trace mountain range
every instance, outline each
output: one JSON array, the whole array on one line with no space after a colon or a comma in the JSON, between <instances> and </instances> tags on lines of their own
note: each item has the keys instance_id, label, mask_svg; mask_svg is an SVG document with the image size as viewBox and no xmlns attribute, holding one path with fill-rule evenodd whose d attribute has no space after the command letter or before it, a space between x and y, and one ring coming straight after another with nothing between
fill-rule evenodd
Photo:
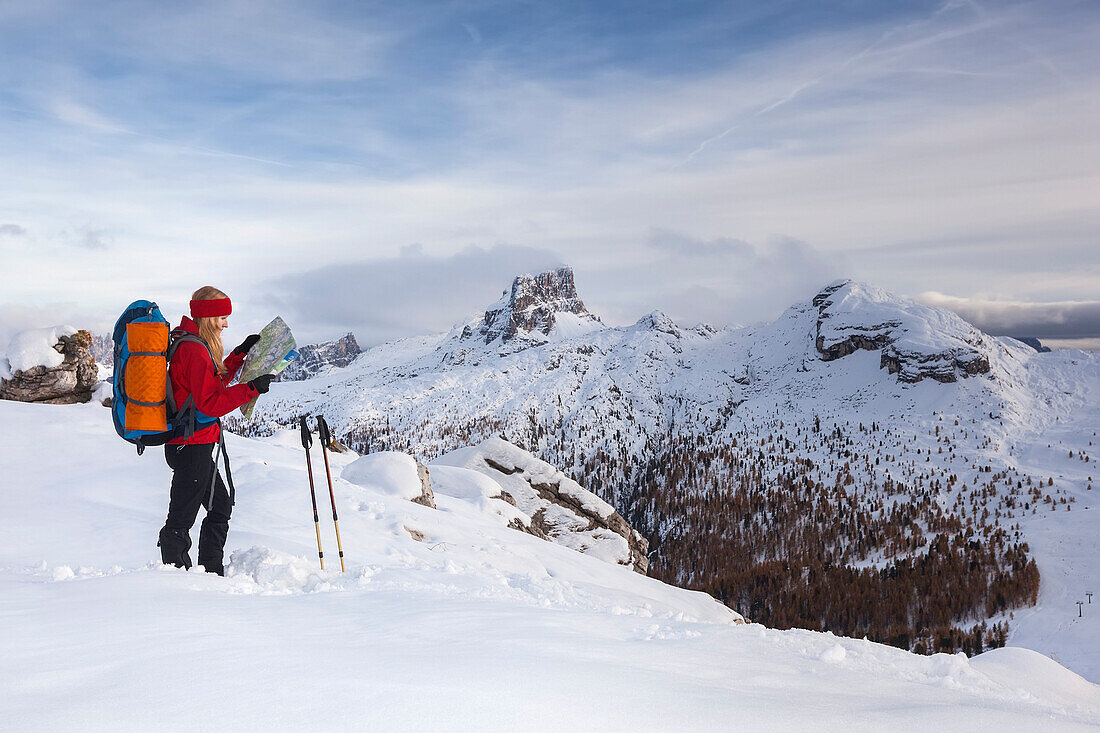
<instances>
[{"instance_id":1,"label":"mountain range","mask_svg":"<svg viewBox=\"0 0 1100 733\"><path fill-rule=\"evenodd\" d=\"M1078 627L1044 628L1052 616L1077 610L1072 602L1099 579L1092 564L1060 552L1066 542L1098 550L1092 523L1092 439L1100 424L1100 361L1088 352L1039 352L1013 339L989 336L951 312L918 304L870 285L847 280L832 282L770 323L748 328L684 327L657 310L626 327L609 327L585 308L568 267L520 278L484 313L440 334L404 339L365 350L349 364L303 381L276 385L251 422L230 425L249 436L271 433L305 413L324 414L344 442L361 452L403 450L428 460L491 436L501 436L548 462L606 500L650 540L650 573L673 583L710 592L753 620L870 637L921 651L975 651L1024 638L1062 659L1087 660L1094 636ZM1069 586L1051 578L1075 577Z\"/></svg>"}]
</instances>

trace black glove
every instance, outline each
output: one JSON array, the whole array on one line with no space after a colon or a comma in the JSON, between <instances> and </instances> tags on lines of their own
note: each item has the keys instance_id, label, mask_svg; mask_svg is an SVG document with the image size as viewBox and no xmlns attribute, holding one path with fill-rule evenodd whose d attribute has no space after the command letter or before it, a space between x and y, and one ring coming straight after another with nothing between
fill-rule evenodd
<instances>
[{"instance_id":1,"label":"black glove","mask_svg":"<svg viewBox=\"0 0 1100 733\"><path fill-rule=\"evenodd\" d=\"M234 348L232 353L245 354L257 343L260 338L259 334L252 334L245 339L241 344Z\"/></svg>"},{"instance_id":2,"label":"black glove","mask_svg":"<svg viewBox=\"0 0 1100 733\"><path fill-rule=\"evenodd\" d=\"M276 375L268 374L264 374L255 378L248 383L251 387L261 394L264 394L268 392L270 387L270 383L274 380Z\"/></svg>"}]
</instances>

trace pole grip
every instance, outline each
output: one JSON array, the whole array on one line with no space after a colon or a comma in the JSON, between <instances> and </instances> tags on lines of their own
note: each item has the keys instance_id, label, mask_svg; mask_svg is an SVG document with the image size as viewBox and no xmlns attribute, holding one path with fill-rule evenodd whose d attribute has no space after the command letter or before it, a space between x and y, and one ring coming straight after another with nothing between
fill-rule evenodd
<instances>
[{"instance_id":1,"label":"pole grip","mask_svg":"<svg viewBox=\"0 0 1100 733\"><path fill-rule=\"evenodd\" d=\"M322 415L317 415L316 419L319 438L323 446L327 447L332 445L332 437L327 423Z\"/></svg>"},{"instance_id":2,"label":"pole grip","mask_svg":"<svg viewBox=\"0 0 1100 733\"><path fill-rule=\"evenodd\" d=\"M307 416L303 414L300 418L301 438L303 446L307 451L312 445L312 435L307 424Z\"/></svg>"}]
</instances>

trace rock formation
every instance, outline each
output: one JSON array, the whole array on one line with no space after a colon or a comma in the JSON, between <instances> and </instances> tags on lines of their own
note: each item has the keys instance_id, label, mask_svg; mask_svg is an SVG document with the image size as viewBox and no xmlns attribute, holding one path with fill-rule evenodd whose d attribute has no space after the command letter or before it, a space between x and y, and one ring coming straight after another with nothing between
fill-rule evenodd
<instances>
[{"instance_id":1,"label":"rock formation","mask_svg":"<svg viewBox=\"0 0 1100 733\"><path fill-rule=\"evenodd\" d=\"M346 367L362 352L353 334L349 332L343 338L319 344L302 346L298 349L300 356L281 372L277 381L299 381L308 379L331 367Z\"/></svg>"},{"instance_id":2,"label":"rock formation","mask_svg":"<svg viewBox=\"0 0 1100 733\"><path fill-rule=\"evenodd\" d=\"M567 477L561 472L527 452L499 438L490 438L477 446L455 451L439 459L434 463L475 470L495 480L501 487L500 495L493 497L516 507L524 517L509 526L547 540L630 567L643 575L648 569L648 541L608 504Z\"/></svg>"},{"instance_id":3,"label":"rock formation","mask_svg":"<svg viewBox=\"0 0 1100 733\"><path fill-rule=\"evenodd\" d=\"M60 335L53 349L64 358L58 366L39 365L13 372L10 378L0 379L0 399L56 404L89 402L98 381L98 367L89 350L92 338L88 331L82 330L69 335Z\"/></svg>"},{"instance_id":4,"label":"rock formation","mask_svg":"<svg viewBox=\"0 0 1100 733\"><path fill-rule=\"evenodd\" d=\"M461 339L476 339L488 344L498 339L505 344L517 338L526 338L538 342L545 341L558 321L559 314L568 313L578 317L583 323L600 324L600 320L586 309L576 290L572 269L567 266L535 275L524 275L514 278L510 293L506 293L485 311L484 316L479 324L467 326L461 334Z\"/></svg>"},{"instance_id":5,"label":"rock formation","mask_svg":"<svg viewBox=\"0 0 1100 733\"><path fill-rule=\"evenodd\" d=\"M955 382L958 378L990 373L989 359L982 333L952 313L897 299L881 290L849 281L838 281L824 288L811 302L818 311L815 346L823 361L839 359L861 350L880 351L880 368L885 368L902 382L915 383L927 377L943 383Z\"/></svg>"},{"instance_id":6,"label":"rock formation","mask_svg":"<svg viewBox=\"0 0 1100 733\"><path fill-rule=\"evenodd\" d=\"M421 484L421 494L411 499L412 502L434 509L438 508L437 507L430 479L430 473L427 467L418 461L416 463L417 474Z\"/></svg>"}]
</instances>

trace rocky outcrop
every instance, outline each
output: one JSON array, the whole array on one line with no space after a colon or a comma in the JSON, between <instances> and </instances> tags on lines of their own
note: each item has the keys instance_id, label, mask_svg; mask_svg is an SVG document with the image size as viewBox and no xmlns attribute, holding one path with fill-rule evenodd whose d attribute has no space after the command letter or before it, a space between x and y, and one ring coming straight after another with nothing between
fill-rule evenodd
<instances>
[{"instance_id":1,"label":"rocky outcrop","mask_svg":"<svg viewBox=\"0 0 1100 733\"><path fill-rule=\"evenodd\" d=\"M441 458L436 463L475 470L492 478L501 486L500 495L493 497L514 506L525 518L521 521L513 521L510 526L547 540L630 567L643 575L648 571L648 541L608 504L551 466L519 448L499 438L492 438L477 446L456 451Z\"/></svg>"},{"instance_id":2,"label":"rocky outcrop","mask_svg":"<svg viewBox=\"0 0 1100 733\"><path fill-rule=\"evenodd\" d=\"M421 484L421 494L411 499L412 502L434 509L437 508L435 497L431 484L430 477L430 473L427 467L417 461L416 464L417 474Z\"/></svg>"},{"instance_id":3,"label":"rocky outcrop","mask_svg":"<svg viewBox=\"0 0 1100 733\"><path fill-rule=\"evenodd\" d=\"M299 381L308 379L332 367L345 368L360 354L361 350L353 334L349 332L342 338L324 343L304 346L298 349L300 356L281 372L277 381Z\"/></svg>"},{"instance_id":4,"label":"rocky outcrop","mask_svg":"<svg viewBox=\"0 0 1100 733\"><path fill-rule=\"evenodd\" d=\"M63 358L58 366L39 365L14 371L10 378L0 379L0 399L55 404L81 403L90 401L98 381L98 367L89 350L92 338L88 331L82 330L69 335L59 335L57 342L52 348Z\"/></svg>"},{"instance_id":5,"label":"rocky outcrop","mask_svg":"<svg viewBox=\"0 0 1100 733\"><path fill-rule=\"evenodd\" d=\"M831 361L854 353L858 350L878 350L893 342L893 330L901 326L901 321L889 320L872 324L856 323L832 324L839 337L835 336L827 342L826 336L822 331L827 320L833 317L829 307L833 304L832 296L841 290L851 285L851 281L841 281L826 287L813 298L813 306L818 309L819 315L816 328L816 347L823 361Z\"/></svg>"},{"instance_id":6,"label":"rocky outcrop","mask_svg":"<svg viewBox=\"0 0 1100 733\"><path fill-rule=\"evenodd\" d=\"M850 281L838 281L824 288L811 302L818 312L815 346L823 361L833 361L861 350L880 351L880 367L897 376L900 382L915 383L927 377L942 383L956 382L958 378L990 373L989 357L981 333L954 314L899 299L881 290Z\"/></svg>"},{"instance_id":7,"label":"rocky outcrop","mask_svg":"<svg viewBox=\"0 0 1100 733\"><path fill-rule=\"evenodd\" d=\"M944 352L932 353L908 352L890 345L881 352L880 368L885 368L892 374L897 374L900 382L915 383L927 377L942 383L956 382L959 376L972 376L989 373L990 369L988 357L983 354L961 349L954 349Z\"/></svg>"},{"instance_id":8,"label":"rocky outcrop","mask_svg":"<svg viewBox=\"0 0 1100 733\"><path fill-rule=\"evenodd\" d=\"M465 326L459 338L479 340L487 344L499 339L504 344L518 338L533 338L538 341L544 341L554 327L560 314L569 313L586 322L600 324L599 318L587 311L576 290L572 269L566 266L536 275L523 275L515 278L510 291L486 310L480 324Z\"/></svg>"}]
</instances>

